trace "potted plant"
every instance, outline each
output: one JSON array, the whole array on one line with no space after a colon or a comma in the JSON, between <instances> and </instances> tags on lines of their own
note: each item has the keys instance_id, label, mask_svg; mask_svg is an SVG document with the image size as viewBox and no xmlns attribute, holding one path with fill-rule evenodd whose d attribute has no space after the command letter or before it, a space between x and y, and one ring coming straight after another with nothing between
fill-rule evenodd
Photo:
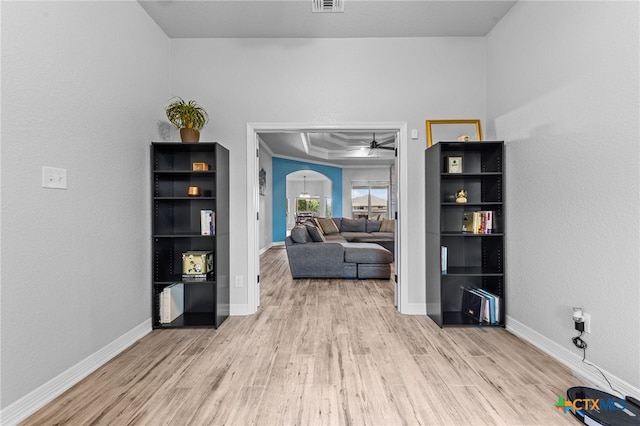
<instances>
[{"instance_id":1,"label":"potted plant","mask_svg":"<svg viewBox=\"0 0 640 426\"><path fill-rule=\"evenodd\" d=\"M167 106L166 111L167 118L176 128L180 129L180 133L182 142L199 142L200 131L208 121L208 115L206 111L193 100L186 102L181 97L176 97L174 102Z\"/></svg>"}]
</instances>

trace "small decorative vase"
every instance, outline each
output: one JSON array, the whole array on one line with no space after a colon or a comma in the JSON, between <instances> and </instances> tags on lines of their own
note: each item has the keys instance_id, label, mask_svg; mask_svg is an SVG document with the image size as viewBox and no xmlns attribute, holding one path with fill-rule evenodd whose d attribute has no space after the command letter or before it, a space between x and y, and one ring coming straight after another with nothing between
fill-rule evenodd
<instances>
[{"instance_id":1,"label":"small decorative vase","mask_svg":"<svg viewBox=\"0 0 640 426\"><path fill-rule=\"evenodd\" d=\"M189 186L187 191L187 195L191 197L198 197L201 195L200 188L196 186Z\"/></svg>"},{"instance_id":2,"label":"small decorative vase","mask_svg":"<svg viewBox=\"0 0 640 426\"><path fill-rule=\"evenodd\" d=\"M183 143L197 143L199 142L200 134L199 130L194 129L190 128L182 128L181 130L180 128L180 133L181 139Z\"/></svg>"}]
</instances>

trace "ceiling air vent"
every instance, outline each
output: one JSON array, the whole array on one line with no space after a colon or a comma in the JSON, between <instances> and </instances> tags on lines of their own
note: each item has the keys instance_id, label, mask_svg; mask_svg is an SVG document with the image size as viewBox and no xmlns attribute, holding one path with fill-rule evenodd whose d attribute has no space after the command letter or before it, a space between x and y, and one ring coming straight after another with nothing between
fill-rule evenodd
<instances>
[{"instance_id":1,"label":"ceiling air vent","mask_svg":"<svg viewBox=\"0 0 640 426\"><path fill-rule=\"evenodd\" d=\"M312 0L312 12L317 13L340 13L344 12L344 0Z\"/></svg>"}]
</instances>

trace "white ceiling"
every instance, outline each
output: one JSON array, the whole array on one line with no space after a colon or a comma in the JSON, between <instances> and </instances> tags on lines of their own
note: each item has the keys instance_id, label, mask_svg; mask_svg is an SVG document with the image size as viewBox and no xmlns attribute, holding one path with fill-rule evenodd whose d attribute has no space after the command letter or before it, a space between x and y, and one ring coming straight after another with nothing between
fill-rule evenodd
<instances>
[{"instance_id":1,"label":"white ceiling","mask_svg":"<svg viewBox=\"0 0 640 426\"><path fill-rule=\"evenodd\" d=\"M430 37L486 36L516 2L504 0L489 1L479 0L464 1L460 0L344 0L344 13L312 13L312 0L138 0L139 4L170 38L283 38ZM300 133L261 133L262 148L278 156L345 166L388 165L393 163L393 150L368 150L373 131L358 132L343 132L339 135L323 133L309 135L306 149ZM375 138L379 143L393 137L392 133L379 131Z\"/></svg>"},{"instance_id":2,"label":"white ceiling","mask_svg":"<svg viewBox=\"0 0 640 426\"><path fill-rule=\"evenodd\" d=\"M388 166L394 163L395 157L393 149L370 149L373 138L373 131L341 131L343 132L324 133L320 132L314 133L285 132L263 133L258 134L262 142L260 147L275 156L319 163L331 164L338 166ZM375 134L375 141L386 148L395 148L395 132L377 130Z\"/></svg>"},{"instance_id":3,"label":"white ceiling","mask_svg":"<svg viewBox=\"0 0 640 426\"><path fill-rule=\"evenodd\" d=\"M504 0L489 1L481 0L464 1L460 0L345 0L344 13L312 13L312 0L209 0L205 1L175 0L139 0L138 2L170 38L340 38L363 37L416 37L485 36L516 2Z\"/></svg>"}]
</instances>

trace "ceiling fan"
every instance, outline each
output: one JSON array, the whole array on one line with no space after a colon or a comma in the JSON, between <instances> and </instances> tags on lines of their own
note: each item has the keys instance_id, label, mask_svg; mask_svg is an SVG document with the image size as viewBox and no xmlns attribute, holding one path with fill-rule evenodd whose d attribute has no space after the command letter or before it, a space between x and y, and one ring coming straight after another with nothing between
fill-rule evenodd
<instances>
[{"instance_id":1,"label":"ceiling fan","mask_svg":"<svg viewBox=\"0 0 640 426\"><path fill-rule=\"evenodd\" d=\"M372 154L374 150L378 149L389 150L395 150L395 146L386 146L391 144L391 145L395 144L395 139L392 139L388 141L380 143L376 141L375 137L375 133L374 131L372 141L369 142L369 151L368 155Z\"/></svg>"}]
</instances>

